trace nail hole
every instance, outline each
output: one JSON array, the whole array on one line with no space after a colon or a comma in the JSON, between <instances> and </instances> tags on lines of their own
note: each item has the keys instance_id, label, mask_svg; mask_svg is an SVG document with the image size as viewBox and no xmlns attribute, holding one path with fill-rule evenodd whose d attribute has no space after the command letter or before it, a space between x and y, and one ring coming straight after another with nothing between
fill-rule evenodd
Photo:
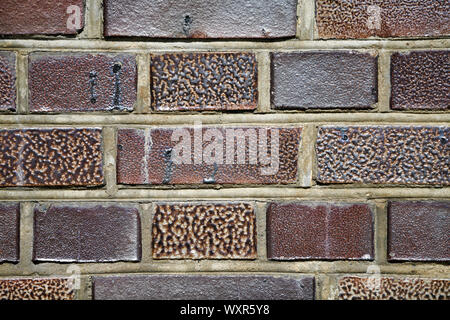
<instances>
[{"instance_id":1,"label":"nail hole","mask_svg":"<svg viewBox=\"0 0 450 320\"><path fill-rule=\"evenodd\" d=\"M114 73L118 73L121 69L122 66L120 64L116 63L113 67L113 71Z\"/></svg>"}]
</instances>

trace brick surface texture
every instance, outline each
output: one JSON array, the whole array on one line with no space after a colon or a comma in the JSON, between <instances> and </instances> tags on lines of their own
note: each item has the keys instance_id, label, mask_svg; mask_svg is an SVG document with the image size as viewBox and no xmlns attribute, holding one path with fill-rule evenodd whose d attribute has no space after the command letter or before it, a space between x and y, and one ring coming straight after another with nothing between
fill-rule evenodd
<instances>
[{"instance_id":1,"label":"brick surface texture","mask_svg":"<svg viewBox=\"0 0 450 320\"><path fill-rule=\"evenodd\" d=\"M450 3L446 0L180 0L0 0L0 299L137 300L186 300L195 307L191 300L382 300L391 299L450 300L450 58ZM164 307L159 302L151 307L149 317L161 310L167 319L190 318L199 314L180 314L180 308ZM283 318L281 312L305 314L303 307L294 303L270 308L270 318ZM265 318L265 314L255 313L254 318Z\"/></svg>"}]
</instances>

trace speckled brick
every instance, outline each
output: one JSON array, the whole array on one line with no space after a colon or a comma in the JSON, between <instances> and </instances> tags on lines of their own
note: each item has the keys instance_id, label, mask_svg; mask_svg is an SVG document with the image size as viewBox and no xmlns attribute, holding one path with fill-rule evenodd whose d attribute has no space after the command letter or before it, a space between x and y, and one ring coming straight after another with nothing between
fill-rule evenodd
<instances>
[{"instance_id":1,"label":"speckled brick","mask_svg":"<svg viewBox=\"0 0 450 320\"><path fill-rule=\"evenodd\" d=\"M395 110L448 110L450 107L450 51L416 51L405 53L394 53L391 57L391 108Z\"/></svg>"},{"instance_id":2,"label":"speckled brick","mask_svg":"<svg viewBox=\"0 0 450 320\"><path fill-rule=\"evenodd\" d=\"M137 88L137 69L134 55L126 54L116 54L94 53L90 54L70 53L60 53L56 54L46 53L35 53L30 55L29 64L29 85L30 99L29 103L31 112L76 112L99 111L132 111L136 102Z\"/></svg>"},{"instance_id":3,"label":"speckled brick","mask_svg":"<svg viewBox=\"0 0 450 320\"><path fill-rule=\"evenodd\" d=\"M4 110L15 111L16 109L16 55L12 52L0 51L0 111L6 111Z\"/></svg>"},{"instance_id":4,"label":"speckled brick","mask_svg":"<svg viewBox=\"0 0 450 320\"><path fill-rule=\"evenodd\" d=\"M75 300L74 280L69 278L36 278L32 279L0 279L0 300Z\"/></svg>"},{"instance_id":5,"label":"speckled brick","mask_svg":"<svg viewBox=\"0 0 450 320\"><path fill-rule=\"evenodd\" d=\"M247 203L205 204L198 204L169 203L165 204L158 204L153 218L152 235L153 259L255 259L257 254L256 249L256 216L252 205Z\"/></svg>"},{"instance_id":6,"label":"speckled brick","mask_svg":"<svg viewBox=\"0 0 450 320\"><path fill-rule=\"evenodd\" d=\"M295 183L297 179L297 167L301 128L250 127L236 128L210 127L196 128L163 129L119 129L118 134L117 179L119 184L137 185L148 184L160 185L165 184L171 185L182 184L284 184Z\"/></svg>"},{"instance_id":7,"label":"speckled brick","mask_svg":"<svg viewBox=\"0 0 450 320\"><path fill-rule=\"evenodd\" d=\"M23 0L19 1L13 0L2 0L0 11L0 35L74 35L81 31L84 27L84 0L48 0L44 1L28 0ZM79 16L79 26L77 20Z\"/></svg>"},{"instance_id":8,"label":"speckled brick","mask_svg":"<svg viewBox=\"0 0 450 320\"><path fill-rule=\"evenodd\" d=\"M341 300L450 300L450 280L410 278L392 278L374 274L370 277L345 277L338 280L338 299Z\"/></svg>"},{"instance_id":9,"label":"speckled brick","mask_svg":"<svg viewBox=\"0 0 450 320\"><path fill-rule=\"evenodd\" d=\"M10 262L15 263L19 262L19 249L20 207L20 203L12 203L0 202L0 263L6 262Z\"/></svg>"},{"instance_id":10,"label":"speckled brick","mask_svg":"<svg viewBox=\"0 0 450 320\"><path fill-rule=\"evenodd\" d=\"M336 38L340 39L378 37L432 37L450 35L450 26L449 22L450 14L448 2L444 0L316 0L316 21L318 32L320 38Z\"/></svg>"},{"instance_id":11,"label":"speckled brick","mask_svg":"<svg viewBox=\"0 0 450 320\"><path fill-rule=\"evenodd\" d=\"M368 204L344 203L299 203L270 203L267 210L267 238L268 258L274 260L311 260L315 259L328 260L372 260L374 256L373 251L373 222L374 218L373 211Z\"/></svg>"},{"instance_id":12,"label":"speckled brick","mask_svg":"<svg viewBox=\"0 0 450 320\"><path fill-rule=\"evenodd\" d=\"M314 277L262 276L246 276L242 275L232 276L171 275L131 275L129 276L94 276L93 281L93 297L97 300L314 300Z\"/></svg>"},{"instance_id":13,"label":"speckled brick","mask_svg":"<svg viewBox=\"0 0 450 320\"><path fill-rule=\"evenodd\" d=\"M448 185L450 181L449 166L450 149L449 145L450 131L448 127L396 126L378 126L342 127L326 126L319 128L316 148L317 158L317 182L326 184L352 183L426 185Z\"/></svg>"},{"instance_id":14,"label":"speckled brick","mask_svg":"<svg viewBox=\"0 0 450 320\"><path fill-rule=\"evenodd\" d=\"M377 57L371 54L348 51L322 52L309 52L279 53L272 54L272 78L271 93L272 104L275 109L369 109L378 101L377 92Z\"/></svg>"},{"instance_id":15,"label":"speckled brick","mask_svg":"<svg viewBox=\"0 0 450 320\"><path fill-rule=\"evenodd\" d=\"M187 53L185 54L175 54L153 55L151 59L151 89L153 109L160 111L183 110L254 110L257 106L257 65L255 55L248 53Z\"/></svg>"},{"instance_id":16,"label":"speckled brick","mask_svg":"<svg viewBox=\"0 0 450 320\"><path fill-rule=\"evenodd\" d=\"M8 129L0 130L0 187L31 186L99 186L104 184L101 129L91 128L46 128L38 129L31 128L29 129Z\"/></svg>"},{"instance_id":17,"label":"speckled brick","mask_svg":"<svg viewBox=\"0 0 450 320\"><path fill-rule=\"evenodd\" d=\"M127 204L85 203L54 204L35 206L34 216L33 262L58 262L62 263L71 262L95 262L140 261L141 257L140 215L136 206Z\"/></svg>"},{"instance_id":18,"label":"speckled brick","mask_svg":"<svg viewBox=\"0 0 450 320\"><path fill-rule=\"evenodd\" d=\"M388 208L388 257L390 261L450 261L450 202L416 201L394 201L389 203Z\"/></svg>"},{"instance_id":19,"label":"speckled brick","mask_svg":"<svg viewBox=\"0 0 450 320\"><path fill-rule=\"evenodd\" d=\"M273 38L295 37L296 32L296 24L297 0L228 0L214 1L206 0L174 1L168 2L164 0L105 0L104 5L105 10L104 24L105 36L132 36L156 38Z\"/></svg>"}]
</instances>

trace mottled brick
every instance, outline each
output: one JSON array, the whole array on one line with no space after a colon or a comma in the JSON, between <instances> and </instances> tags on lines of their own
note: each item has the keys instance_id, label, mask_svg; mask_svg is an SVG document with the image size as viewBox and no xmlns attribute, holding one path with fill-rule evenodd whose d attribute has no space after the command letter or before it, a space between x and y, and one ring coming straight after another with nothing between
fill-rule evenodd
<instances>
[{"instance_id":1,"label":"mottled brick","mask_svg":"<svg viewBox=\"0 0 450 320\"><path fill-rule=\"evenodd\" d=\"M159 111L184 110L252 110L257 108L257 68L255 55L247 53L187 53L185 54L173 54L153 55L151 59L151 83L152 107Z\"/></svg>"},{"instance_id":2,"label":"mottled brick","mask_svg":"<svg viewBox=\"0 0 450 320\"><path fill-rule=\"evenodd\" d=\"M159 275L132 275L128 276L93 277L93 298L99 300L225 300L314 300L314 277L306 277L268 276L263 275L257 276L246 276L242 275L234 276Z\"/></svg>"},{"instance_id":3,"label":"mottled brick","mask_svg":"<svg viewBox=\"0 0 450 320\"><path fill-rule=\"evenodd\" d=\"M252 204L243 203L211 204L198 204L169 203L165 204L158 204L153 219L152 233L153 259L256 259L256 218Z\"/></svg>"},{"instance_id":4,"label":"mottled brick","mask_svg":"<svg viewBox=\"0 0 450 320\"><path fill-rule=\"evenodd\" d=\"M30 99L29 103L31 112L75 112L98 111L132 111L136 102L137 88L137 74L135 56L128 54L116 54L94 53L90 54L72 53L60 53L56 54L46 53L35 53L30 55L29 64L29 85Z\"/></svg>"},{"instance_id":5,"label":"mottled brick","mask_svg":"<svg viewBox=\"0 0 450 320\"><path fill-rule=\"evenodd\" d=\"M449 185L449 161L450 149L449 145L450 131L448 127L402 126L378 126L342 127L326 126L319 128L316 150L317 156L317 166L318 170L317 181L324 184L337 183L403 184L416 185Z\"/></svg>"},{"instance_id":6,"label":"mottled brick","mask_svg":"<svg viewBox=\"0 0 450 320\"><path fill-rule=\"evenodd\" d=\"M79 129L75 128L51 128L31 129L8 129L0 130L0 187L29 186L102 186L104 182L103 170L102 139L100 129L90 128Z\"/></svg>"},{"instance_id":7,"label":"mottled brick","mask_svg":"<svg viewBox=\"0 0 450 320\"><path fill-rule=\"evenodd\" d=\"M0 35L71 35L75 35L84 28L84 0L48 0L44 1L28 0L3 0L0 9ZM75 21L79 16L79 28L77 28L77 21ZM72 6L76 6L76 12Z\"/></svg>"},{"instance_id":8,"label":"mottled brick","mask_svg":"<svg viewBox=\"0 0 450 320\"><path fill-rule=\"evenodd\" d=\"M296 32L296 16L297 0L233 0L211 1L207 0L173 1L169 3L164 0L105 0L104 4L105 18L105 36L133 36L157 38L273 38L294 37Z\"/></svg>"},{"instance_id":9,"label":"mottled brick","mask_svg":"<svg viewBox=\"0 0 450 320\"><path fill-rule=\"evenodd\" d=\"M273 107L277 109L370 109L378 100L377 93L377 57L370 54L348 51L322 52L309 52L279 53L272 54L272 74L271 97Z\"/></svg>"},{"instance_id":10,"label":"mottled brick","mask_svg":"<svg viewBox=\"0 0 450 320\"><path fill-rule=\"evenodd\" d=\"M270 203L267 210L267 238L268 258L275 260L295 260L299 259L306 260L318 259L337 260L343 259L352 260L373 260L373 212L369 205L365 204L339 203L299 203Z\"/></svg>"},{"instance_id":11,"label":"mottled brick","mask_svg":"<svg viewBox=\"0 0 450 320\"><path fill-rule=\"evenodd\" d=\"M449 22L450 14L448 2L444 0L316 0L316 21L318 32L320 38L336 38L340 39L378 37L431 37L450 35L450 26Z\"/></svg>"},{"instance_id":12,"label":"mottled brick","mask_svg":"<svg viewBox=\"0 0 450 320\"><path fill-rule=\"evenodd\" d=\"M0 204L0 263L7 262L11 262L15 263L19 262L19 255L20 211L20 203L8 203L4 202Z\"/></svg>"},{"instance_id":13,"label":"mottled brick","mask_svg":"<svg viewBox=\"0 0 450 320\"><path fill-rule=\"evenodd\" d=\"M157 129L118 129L117 181L121 184L153 184L157 185L166 184L284 184L294 183L297 179L297 166L301 128L247 127L241 128L205 127L199 128Z\"/></svg>"},{"instance_id":14,"label":"mottled brick","mask_svg":"<svg viewBox=\"0 0 450 320\"><path fill-rule=\"evenodd\" d=\"M4 110L15 111L16 109L16 55L12 52L0 51L0 111L6 111Z\"/></svg>"},{"instance_id":15,"label":"mottled brick","mask_svg":"<svg viewBox=\"0 0 450 320\"><path fill-rule=\"evenodd\" d=\"M394 201L389 203L388 208L388 257L390 261L450 261L450 202L416 201Z\"/></svg>"},{"instance_id":16,"label":"mottled brick","mask_svg":"<svg viewBox=\"0 0 450 320\"><path fill-rule=\"evenodd\" d=\"M35 278L33 279L0 279L0 300L75 300L74 281L73 279L65 278Z\"/></svg>"},{"instance_id":17,"label":"mottled brick","mask_svg":"<svg viewBox=\"0 0 450 320\"><path fill-rule=\"evenodd\" d=\"M338 299L341 300L450 300L450 280L410 278L403 278L399 279L395 278L385 277L381 275L373 275L370 277L347 277L341 278L338 282Z\"/></svg>"},{"instance_id":18,"label":"mottled brick","mask_svg":"<svg viewBox=\"0 0 450 320\"><path fill-rule=\"evenodd\" d=\"M35 206L34 214L33 262L106 262L129 261L140 261L141 257L140 217L137 207L133 205L121 204L81 203L59 204L54 203L43 206Z\"/></svg>"},{"instance_id":19,"label":"mottled brick","mask_svg":"<svg viewBox=\"0 0 450 320\"><path fill-rule=\"evenodd\" d=\"M416 51L405 53L394 53L391 57L391 108L395 110L448 110L450 107L450 51Z\"/></svg>"}]
</instances>

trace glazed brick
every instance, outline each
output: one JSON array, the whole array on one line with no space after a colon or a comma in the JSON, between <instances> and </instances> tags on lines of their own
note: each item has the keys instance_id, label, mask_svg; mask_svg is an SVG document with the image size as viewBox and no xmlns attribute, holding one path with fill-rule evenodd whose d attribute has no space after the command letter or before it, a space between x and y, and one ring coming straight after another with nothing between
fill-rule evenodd
<instances>
[{"instance_id":1,"label":"glazed brick","mask_svg":"<svg viewBox=\"0 0 450 320\"><path fill-rule=\"evenodd\" d=\"M394 53L391 57L391 108L395 110L448 110L450 107L450 51L416 51L405 53Z\"/></svg>"},{"instance_id":2,"label":"glazed brick","mask_svg":"<svg viewBox=\"0 0 450 320\"><path fill-rule=\"evenodd\" d=\"M16 109L16 57L15 53L3 51L0 51L0 111L15 111Z\"/></svg>"},{"instance_id":3,"label":"glazed brick","mask_svg":"<svg viewBox=\"0 0 450 320\"><path fill-rule=\"evenodd\" d=\"M32 279L0 279L0 300L75 300L74 280L69 278L36 278Z\"/></svg>"},{"instance_id":4,"label":"glazed brick","mask_svg":"<svg viewBox=\"0 0 450 320\"><path fill-rule=\"evenodd\" d=\"M391 37L432 37L450 35L450 26L448 22L449 16L449 7L447 1L425 0L316 0L316 21L318 32L320 38L336 38L340 39L359 38L380 37L384 38Z\"/></svg>"},{"instance_id":5,"label":"glazed brick","mask_svg":"<svg viewBox=\"0 0 450 320\"><path fill-rule=\"evenodd\" d=\"M321 52L309 52L281 53L273 53L271 63L272 75L271 94L272 104L275 109L369 109L378 101L377 86L377 57L367 53L361 53L349 51Z\"/></svg>"},{"instance_id":6,"label":"glazed brick","mask_svg":"<svg viewBox=\"0 0 450 320\"><path fill-rule=\"evenodd\" d=\"M338 282L338 299L341 300L450 300L450 280L410 278L402 278L400 279L388 277L384 277L380 275L374 275L370 277L347 277L341 278Z\"/></svg>"},{"instance_id":7,"label":"glazed brick","mask_svg":"<svg viewBox=\"0 0 450 320\"><path fill-rule=\"evenodd\" d=\"M316 150L317 156L317 166L318 170L317 181L324 184L339 183L401 184L414 185L449 185L449 145L450 131L448 127L394 126L379 126L341 127L327 126L319 128Z\"/></svg>"},{"instance_id":8,"label":"glazed brick","mask_svg":"<svg viewBox=\"0 0 450 320\"><path fill-rule=\"evenodd\" d=\"M158 204L153 218L152 235L153 259L256 259L256 216L252 205L244 203L210 204L196 204L167 204Z\"/></svg>"},{"instance_id":9,"label":"glazed brick","mask_svg":"<svg viewBox=\"0 0 450 320\"><path fill-rule=\"evenodd\" d=\"M132 36L156 38L273 38L294 37L296 33L296 22L297 0L230 0L214 1L204 0L176 1L169 4L163 0L104 0L104 7L105 14L104 21L105 36Z\"/></svg>"},{"instance_id":10,"label":"glazed brick","mask_svg":"<svg viewBox=\"0 0 450 320\"><path fill-rule=\"evenodd\" d=\"M273 203L269 204L267 211L267 238L268 258L274 260L310 260L314 259L331 260L373 260L373 226L374 214L369 205L352 203Z\"/></svg>"},{"instance_id":11,"label":"glazed brick","mask_svg":"<svg viewBox=\"0 0 450 320\"><path fill-rule=\"evenodd\" d=\"M74 35L81 31L84 27L84 0L48 0L44 1L26 0L19 1L13 0L2 0L2 4L0 8L0 35ZM76 19L79 13L79 29Z\"/></svg>"},{"instance_id":12,"label":"glazed brick","mask_svg":"<svg viewBox=\"0 0 450 320\"><path fill-rule=\"evenodd\" d=\"M0 130L0 187L33 186L99 186L104 184L103 167L102 143L101 130L93 128L78 129L74 128L53 128L31 129L9 129Z\"/></svg>"},{"instance_id":13,"label":"glazed brick","mask_svg":"<svg viewBox=\"0 0 450 320\"><path fill-rule=\"evenodd\" d=\"M70 203L72 204L51 204L44 206L36 206L34 210L34 225L33 262L106 262L129 261L140 261L141 257L140 215L136 206L123 204Z\"/></svg>"},{"instance_id":14,"label":"glazed brick","mask_svg":"<svg viewBox=\"0 0 450 320\"><path fill-rule=\"evenodd\" d=\"M117 178L119 184L137 185L144 184L152 184L156 185L167 184L173 185L178 184L285 184L297 182L297 166L301 128L279 128L269 127L239 128L207 127L199 128L157 129L119 129L118 134Z\"/></svg>"},{"instance_id":15,"label":"glazed brick","mask_svg":"<svg viewBox=\"0 0 450 320\"><path fill-rule=\"evenodd\" d=\"M137 88L137 71L135 55L126 54L113 54L95 53L91 54L73 53L56 54L46 53L35 53L30 55L29 64L29 85L30 99L29 103L31 112L76 112L99 111L132 111L136 102Z\"/></svg>"},{"instance_id":16,"label":"glazed brick","mask_svg":"<svg viewBox=\"0 0 450 320\"><path fill-rule=\"evenodd\" d=\"M0 263L7 262L11 262L15 263L19 262L19 255L20 211L20 203L5 203L0 203Z\"/></svg>"},{"instance_id":17,"label":"glazed brick","mask_svg":"<svg viewBox=\"0 0 450 320\"><path fill-rule=\"evenodd\" d=\"M173 275L131 275L125 276L93 277L93 297L97 300L220 300L314 300L314 277L262 276L207 276Z\"/></svg>"},{"instance_id":18,"label":"glazed brick","mask_svg":"<svg viewBox=\"0 0 450 320\"><path fill-rule=\"evenodd\" d=\"M185 54L173 54L153 55L151 59L151 84L152 108L158 111L185 110L254 110L257 106L257 65L255 55L247 53L187 53Z\"/></svg>"},{"instance_id":19,"label":"glazed brick","mask_svg":"<svg viewBox=\"0 0 450 320\"><path fill-rule=\"evenodd\" d=\"M388 259L391 261L450 261L450 202L414 201L394 201L389 203L388 208Z\"/></svg>"}]
</instances>

